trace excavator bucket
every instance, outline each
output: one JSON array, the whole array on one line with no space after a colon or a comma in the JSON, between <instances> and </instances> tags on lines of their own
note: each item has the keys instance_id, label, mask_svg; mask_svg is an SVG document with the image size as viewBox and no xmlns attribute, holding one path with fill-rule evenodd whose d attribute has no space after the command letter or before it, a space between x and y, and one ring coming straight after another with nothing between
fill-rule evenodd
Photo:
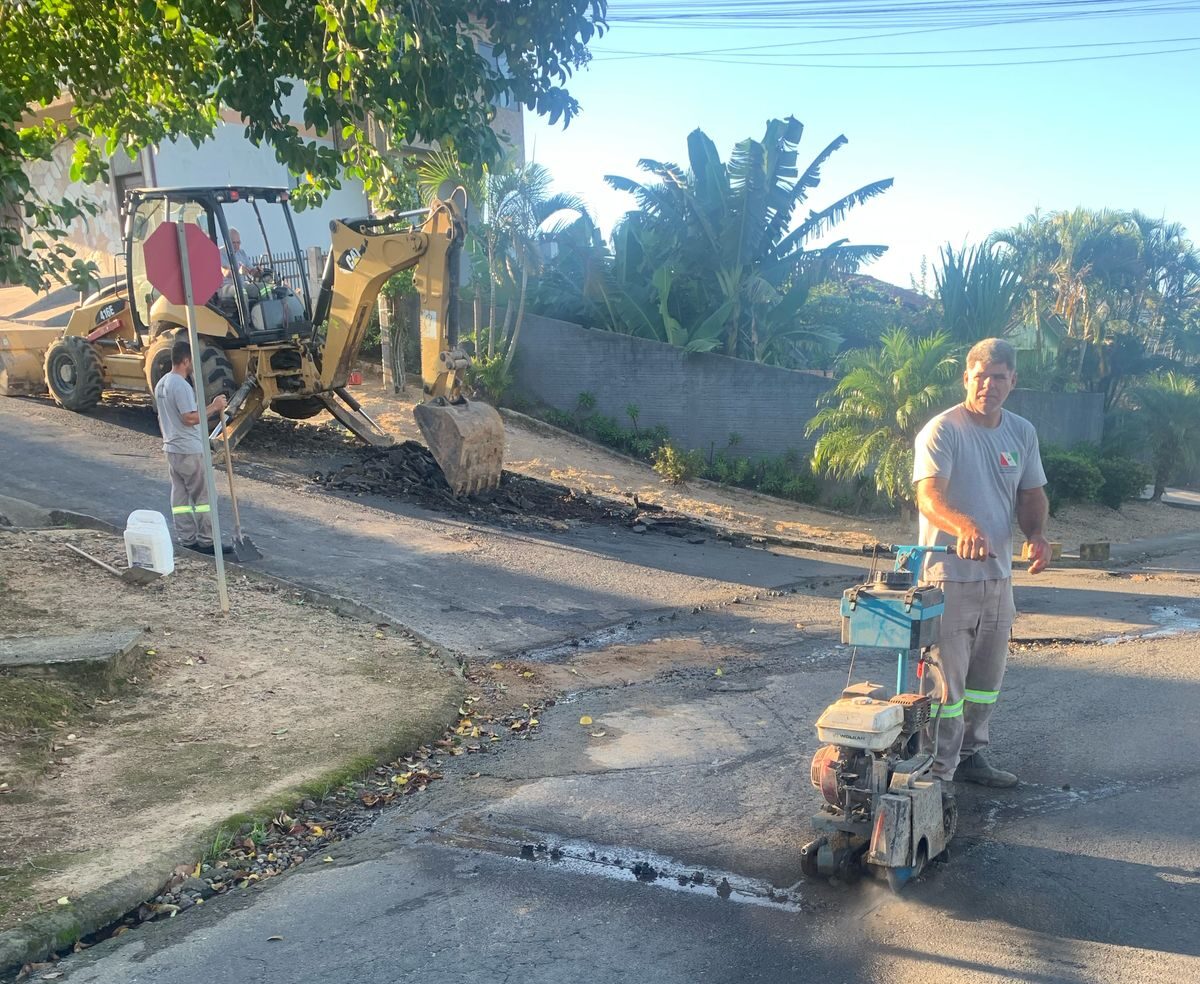
<instances>
[{"instance_id":1,"label":"excavator bucket","mask_svg":"<svg viewBox=\"0 0 1200 984\"><path fill-rule=\"evenodd\" d=\"M62 328L26 327L0 321L0 396L19 396L45 393L47 389L43 366L47 349L64 334Z\"/></svg>"},{"instance_id":2,"label":"excavator bucket","mask_svg":"<svg viewBox=\"0 0 1200 984\"><path fill-rule=\"evenodd\" d=\"M425 441L455 494L474 494L496 488L501 479L505 442L504 428L499 414L492 406L476 401L449 402L439 399L414 406L414 415Z\"/></svg>"}]
</instances>

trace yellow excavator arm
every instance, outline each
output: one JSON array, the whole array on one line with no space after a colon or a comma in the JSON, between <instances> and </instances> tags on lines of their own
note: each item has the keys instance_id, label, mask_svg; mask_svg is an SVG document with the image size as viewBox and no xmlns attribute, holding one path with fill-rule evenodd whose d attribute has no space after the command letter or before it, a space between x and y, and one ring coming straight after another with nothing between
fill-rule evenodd
<instances>
[{"instance_id":1,"label":"yellow excavator arm","mask_svg":"<svg viewBox=\"0 0 1200 984\"><path fill-rule=\"evenodd\" d=\"M384 283L397 272L412 268L420 305L421 376L426 400L413 411L428 446L455 493L476 493L496 486L501 478L504 447L504 429L497 411L484 404L467 401L462 394L462 376L471 362L458 341L457 306L459 260L467 228L462 208L453 200L433 202L427 212L331 222L331 246L313 319L319 337L320 384L330 411L358 434L363 410L344 388L352 363L358 354ZM415 214L426 214L421 227L397 227ZM329 394L337 394L347 406L340 405Z\"/></svg>"},{"instance_id":2,"label":"yellow excavator arm","mask_svg":"<svg viewBox=\"0 0 1200 984\"><path fill-rule=\"evenodd\" d=\"M414 268L414 285L420 298L421 322L421 373L428 395L458 399L461 368L453 369L442 356L458 348L456 309L459 258L467 228L460 206L455 201L435 201L429 210L365 219L331 221L331 248L316 305L314 321L322 335L320 381L324 390L344 387L350 368L360 349L384 283L398 272ZM404 221L422 213L427 216L419 227L403 226Z\"/></svg>"}]
</instances>

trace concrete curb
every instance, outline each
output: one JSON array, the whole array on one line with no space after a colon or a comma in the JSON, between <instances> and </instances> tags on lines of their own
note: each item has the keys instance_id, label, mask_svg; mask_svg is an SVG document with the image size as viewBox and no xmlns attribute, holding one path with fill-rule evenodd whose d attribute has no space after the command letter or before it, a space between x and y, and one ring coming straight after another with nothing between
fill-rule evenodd
<instances>
[{"instance_id":1,"label":"concrete curb","mask_svg":"<svg viewBox=\"0 0 1200 984\"><path fill-rule=\"evenodd\" d=\"M195 844L181 845L177 852L163 852L137 869L68 904L33 916L14 929L0 931L0 974L10 972L29 962L38 961L73 946L75 942L105 928L161 892L172 876L174 867L185 854L192 858L200 847ZM410 629L392 615L356 601L227 561L226 566L254 581L270 583L299 593L306 603L324 607L348 617L399 627L405 635L437 654L455 676L462 678L462 662L454 653L420 633ZM412 747L399 748L385 744L346 757L348 763L369 755L381 760L398 757L440 737L456 720L466 685L459 686L433 715L429 728L415 736ZM88 528L119 535L122 531L105 521L77 513L42 509L48 527ZM292 794L280 794L271 799L272 804ZM298 802L305 794L297 789L294 799ZM34 529L43 527L10 527L10 529ZM307 784L321 781L319 776Z\"/></svg>"},{"instance_id":2,"label":"concrete curb","mask_svg":"<svg viewBox=\"0 0 1200 984\"><path fill-rule=\"evenodd\" d=\"M75 942L111 924L142 903L158 894L170 878L170 863L146 865L67 905L33 916L18 927L0 933L0 974L12 971L27 963L42 960L53 953L72 947Z\"/></svg>"}]
</instances>

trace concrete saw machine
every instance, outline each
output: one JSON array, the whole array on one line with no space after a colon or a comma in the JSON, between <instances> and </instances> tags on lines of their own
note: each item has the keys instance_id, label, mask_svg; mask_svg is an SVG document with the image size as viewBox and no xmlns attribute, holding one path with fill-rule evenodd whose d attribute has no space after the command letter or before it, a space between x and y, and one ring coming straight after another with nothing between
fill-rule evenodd
<instances>
[{"instance_id":1,"label":"concrete saw machine","mask_svg":"<svg viewBox=\"0 0 1200 984\"><path fill-rule=\"evenodd\" d=\"M895 689L873 682L850 683L817 720L816 729L822 744L811 762L811 780L825 801L811 822L821 835L801 849L801 869L807 878L852 881L864 870L883 876L897 893L932 861L943 855L957 828L957 810L954 798L932 774L940 715L947 691L940 667L929 651L937 642L945 599L937 586L919 584L919 575L927 553L953 553L953 547L874 545L865 552L896 555L893 570L872 570L868 580L845 591L841 601L841 641L852 646L887 649L898 653Z\"/></svg>"}]
</instances>

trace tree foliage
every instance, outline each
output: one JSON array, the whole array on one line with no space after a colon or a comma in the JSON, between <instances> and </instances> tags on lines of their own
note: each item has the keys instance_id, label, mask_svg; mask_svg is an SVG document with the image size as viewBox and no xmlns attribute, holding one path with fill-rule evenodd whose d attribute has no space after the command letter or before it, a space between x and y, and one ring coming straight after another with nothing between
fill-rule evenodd
<instances>
[{"instance_id":1,"label":"tree foliage","mask_svg":"<svg viewBox=\"0 0 1200 984\"><path fill-rule=\"evenodd\" d=\"M402 143L437 143L468 163L494 162L501 154L500 139L491 127L496 105L509 99L555 121L570 121L579 108L565 86L573 71L588 61L587 43L604 27L607 0L441 0L417 3L383 0L128 0L100 4L87 0L7 0L0 8L0 208L38 231L47 245L84 207L79 201L51 202L32 189L22 170L29 161L46 160L61 141L74 142L73 175L89 182L105 176L108 158L120 147L130 151L178 137L198 144L213 134L224 110L241 118L252 143L268 146L289 170L308 179L295 196L298 206L316 201L346 174L361 180L373 200L385 199ZM0 275L40 286L48 276L63 276L67 257L48 248L29 251L9 240L0 252ZM63 96L74 106L67 118L33 116ZM300 116L290 115L293 92L300 97Z\"/></svg>"},{"instance_id":2,"label":"tree foliage","mask_svg":"<svg viewBox=\"0 0 1200 984\"><path fill-rule=\"evenodd\" d=\"M1174 371L1147 377L1131 386L1124 401L1125 407L1134 414L1130 424L1142 439L1143 445L1149 451L1154 483L1153 499L1160 500L1169 482L1195 464L1200 454L1200 388L1195 380Z\"/></svg>"},{"instance_id":3,"label":"tree foliage","mask_svg":"<svg viewBox=\"0 0 1200 984\"><path fill-rule=\"evenodd\" d=\"M852 351L842 358L844 373L834 389L822 398L823 407L806 427L807 434L820 433L812 455L813 470L839 481L873 473L876 490L892 502L912 502L913 443L922 426L936 413L951 405L957 392L958 367L953 341L945 331L918 338L901 328L884 334L878 348Z\"/></svg>"},{"instance_id":4,"label":"tree foliage","mask_svg":"<svg viewBox=\"0 0 1200 984\"><path fill-rule=\"evenodd\" d=\"M1107 409L1117 405L1129 380L1177 361L1195 363L1200 355L1200 255L1181 225L1133 211L1077 209L1033 214L1014 228L998 231L991 238L1019 274L1019 334L1022 347L1032 354L1036 374L1055 385L1103 392ZM1035 376L1022 367L1023 378Z\"/></svg>"},{"instance_id":5,"label":"tree foliage","mask_svg":"<svg viewBox=\"0 0 1200 984\"><path fill-rule=\"evenodd\" d=\"M828 159L847 142L843 135L831 141L802 171L798 164L803 125L792 117L768 121L762 139L745 139L736 145L726 163L711 140L700 128L688 135L688 167L642 159L638 166L653 179L645 182L619 176L606 176L610 185L633 196L637 205L614 230L612 275L603 303L615 329L667 341L695 351L719 350L729 355L777 364L794 364L798 346L828 340L828 334L805 324L798 315L811 286L839 273L852 272L887 247L849 244L843 239L815 247L850 210L891 188L891 179L872 182L794 221L816 186Z\"/></svg>"}]
</instances>

